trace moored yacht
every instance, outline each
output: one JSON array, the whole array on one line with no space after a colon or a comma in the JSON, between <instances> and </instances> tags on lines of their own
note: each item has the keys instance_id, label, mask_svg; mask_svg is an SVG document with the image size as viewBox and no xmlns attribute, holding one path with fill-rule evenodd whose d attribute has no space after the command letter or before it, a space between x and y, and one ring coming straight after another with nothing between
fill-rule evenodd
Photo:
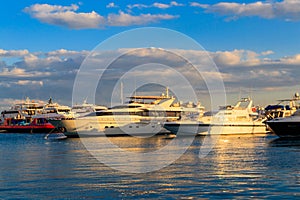
<instances>
[{"instance_id":1,"label":"moored yacht","mask_svg":"<svg viewBox=\"0 0 300 200\"><path fill-rule=\"evenodd\" d=\"M55 131L55 127L44 118L34 118L21 116L17 118L16 117L12 118L5 118L4 122L0 125L0 131L3 133L50 133Z\"/></svg>"},{"instance_id":2,"label":"moored yacht","mask_svg":"<svg viewBox=\"0 0 300 200\"><path fill-rule=\"evenodd\" d=\"M132 96L127 104L125 104L96 112L91 113L87 115L73 119L51 120L50 122L69 136L83 135L87 134L88 135L124 135L147 136L165 132L169 132L163 128L163 122L177 120L185 115L186 115L198 112L199 108L188 106L184 109L178 105L173 105L175 98L168 95L162 95L160 96Z\"/></svg>"},{"instance_id":3,"label":"moored yacht","mask_svg":"<svg viewBox=\"0 0 300 200\"><path fill-rule=\"evenodd\" d=\"M265 109L265 113L267 117L269 120L277 118L288 117L292 115L300 108L300 103L299 105L300 99L300 97L298 93L295 93L293 97L291 98L278 100L278 103L273 105L268 105Z\"/></svg>"},{"instance_id":4,"label":"moored yacht","mask_svg":"<svg viewBox=\"0 0 300 200\"><path fill-rule=\"evenodd\" d=\"M276 134L277 136L286 138L291 137L300 137L300 110L298 110L291 116L283 118L277 118L270 120L269 120L266 122L269 127L272 131L272 132Z\"/></svg>"},{"instance_id":5,"label":"moored yacht","mask_svg":"<svg viewBox=\"0 0 300 200\"><path fill-rule=\"evenodd\" d=\"M149 108L158 105L163 105L170 104L175 100L171 99L167 100L162 104L156 99L151 103L146 103L131 101L127 104L112 107L106 110L103 110L91 113L85 116L79 117L72 119L51 120L49 121L61 130L64 131L66 135L71 136L81 135L85 134L90 135L124 135L124 133L120 127L125 127L127 124L129 128L135 127L137 126L131 126L128 124L134 124L140 122L151 115L157 119L161 117L160 112L154 112L156 113L149 112ZM134 97L137 99L143 98L141 97ZM146 97L148 101L151 97Z\"/></svg>"},{"instance_id":6,"label":"moored yacht","mask_svg":"<svg viewBox=\"0 0 300 200\"><path fill-rule=\"evenodd\" d=\"M87 100L83 100L85 101L81 104L76 104L72 106L71 111L74 112L75 116L75 117L79 117L84 116L93 112L101 111L102 110L106 110L107 108L108 107L98 105L94 105L94 104L87 103Z\"/></svg>"},{"instance_id":7,"label":"moored yacht","mask_svg":"<svg viewBox=\"0 0 300 200\"><path fill-rule=\"evenodd\" d=\"M205 115L201 117L196 121L182 121L167 123L163 126L171 131L172 131L176 134L180 132L187 135L196 135L219 134L250 134L265 133L267 132L266 127L264 123L266 119L262 116L255 112L253 108L253 101L249 98L244 98L237 102L236 106L225 106L221 107L219 111L214 115L210 117Z\"/></svg>"},{"instance_id":8,"label":"moored yacht","mask_svg":"<svg viewBox=\"0 0 300 200\"><path fill-rule=\"evenodd\" d=\"M44 118L51 120L49 119L71 119L75 118L75 116L74 112L72 112L70 107L65 105L61 105L57 103L52 101L52 99L51 97L48 101L48 103L44 105L42 112L34 116Z\"/></svg>"},{"instance_id":9,"label":"moored yacht","mask_svg":"<svg viewBox=\"0 0 300 200\"><path fill-rule=\"evenodd\" d=\"M19 118L22 116L27 117L31 117L38 114L42 113L43 109L43 105L33 100L30 100L27 96L26 100L24 100L20 102L18 102L12 105L10 109L2 111L1 114L0 118L0 122L4 122L6 118Z\"/></svg>"},{"instance_id":10,"label":"moored yacht","mask_svg":"<svg viewBox=\"0 0 300 200\"><path fill-rule=\"evenodd\" d=\"M158 134L170 134L170 131L163 127L164 123L167 122L177 121L180 119L192 119L199 115L199 114L203 112L204 108L199 104L196 105L190 102L186 103L187 104L177 103L173 104L174 98L170 98L172 99L166 101L162 103L157 104L144 109L143 114L139 120L139 121L112 128L107 127L105 130L106 134L119 133L126 133L133 136L147 137L152 136Z\"/></svg>"}]
</instances>

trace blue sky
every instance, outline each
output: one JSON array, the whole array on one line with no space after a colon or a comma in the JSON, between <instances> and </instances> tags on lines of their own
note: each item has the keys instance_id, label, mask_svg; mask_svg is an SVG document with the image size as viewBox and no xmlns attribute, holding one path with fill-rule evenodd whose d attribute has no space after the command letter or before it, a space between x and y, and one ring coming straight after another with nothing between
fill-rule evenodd
<instances>
[{"instance_id":1,"label":"blue sky","mask_svg":"<svg viewBox=\"0 0 300 200\"><path fill-rule=\"evenodd\" d=\"M28 0L15 2L2 0L2 6L0 10L0 86L2 102L7 102L13 99L21 99L27 96L34 98L47 99L50 95L63 102L70 102L73 83L78 69L85 56L101 42L114 35L134 28L149 27L159 27L166 28L180 32L192 38L204 47L217 65L224 78L224 83L231 101L238 96L239 90L249 91L251 89L259 104L271 103L278 99L290 97L294 92L299 91L300 39L300 1L294 0L271 0L261 1L251 0L247 1L227 0L220 1L210 0L186 1L140 1L37 1Z\"/></svg>"}]
</instances>

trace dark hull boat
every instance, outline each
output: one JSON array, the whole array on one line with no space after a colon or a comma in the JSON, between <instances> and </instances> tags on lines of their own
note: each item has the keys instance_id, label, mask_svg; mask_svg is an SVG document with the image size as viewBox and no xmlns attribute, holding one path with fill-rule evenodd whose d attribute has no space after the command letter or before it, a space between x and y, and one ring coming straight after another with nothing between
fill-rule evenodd
<instances>
[{"instance_id":1,"label":"dark hull boat","mask_svg":"<svg viewBox=\"0 0 300 200\"><path fill-rule=\"evenodd\" d=\"M43 118L36 118L30 119L32 118L22 119L6 118L3 124L0 124L0 132L3 133L50 133L54 131L55 131L55 127L45 119Z\"/></svg>"},{"instance_id":2,"label":"dark hull boat","mask_svg":"<svg viewBox=\"0 0 300 200\"><path fill-rule=\"evenodd\" d=\"M297 110L292 116L284 118L279 118L267 121L267 124L272 131L274 133L280 137L284 138L293 137L300 137L300 110Z\"/></svg>"}]
</instances>

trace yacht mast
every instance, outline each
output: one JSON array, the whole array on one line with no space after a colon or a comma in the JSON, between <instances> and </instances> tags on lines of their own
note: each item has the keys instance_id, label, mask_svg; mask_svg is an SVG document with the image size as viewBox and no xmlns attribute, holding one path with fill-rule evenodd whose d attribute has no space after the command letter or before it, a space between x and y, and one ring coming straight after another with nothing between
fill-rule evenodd
<instances>
[{"instance_id":1,"label":"yacht mast","mask_svg":"<svg viewBox=\"0 0 300 200\"><path fill-rule=\"evenodd\" d=\"M123 83L121 80L120 87L120 97L121 103L123 106L124 101L123 96Z\"/></svg>"}]
</instances>

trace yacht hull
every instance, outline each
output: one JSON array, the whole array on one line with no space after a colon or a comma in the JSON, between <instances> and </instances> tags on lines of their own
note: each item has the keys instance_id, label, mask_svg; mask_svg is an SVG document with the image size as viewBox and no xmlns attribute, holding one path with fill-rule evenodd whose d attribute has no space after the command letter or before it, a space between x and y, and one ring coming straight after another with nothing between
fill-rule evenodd
<instances>
[{"instance_id":1,"label":"yacht hull","mask_svg":"<svg viewBox=\"0 0 300 200\"><path fill-rule=\"evenodd\" d=\"M181 133L181 135L208 135L206 134L215 135L220 134L224 135L245 134L258 134L265 133L267 132L266 127L264 124L260 124L256 125L252 124L214 124L192 123L165 123L164 127L169 130L173 133L176 134Z\"/></svg>"},{"instance_id":2,"label":"yacht hull","mask_svg":"<svg viewBox=\"0 0 300 200\"><path fill-rule=\"evenodd\" d=\"M211 127L209 133L212 134L233 135L236 134L259 134L266 133L267 131L266 126L263 124L256 125L252 124L224 124L222 125L211 125Z\"/></svg>"},{"instance_id":3,"label":"yacht hull","mask_svg":"<svg viewBox=\"0 0 300 200\"><path fill-rule=\"evenodd\" d=\"M170 132L163 128L162 123L157 122L155 123L139 123L141 122L131 123L127 122L121 123L107 123L102 124L97 120L90 120L67 119L62 120L50 120L51 123L59 130L69 137L102 136L129 136L127 135L136 136L149 137L157 134L161 134L170 133Z\"/></svg>"},{"instance_id":4,"label":"yacht hull","mask_svg":"<svg viewBox=\"0 0 300 200\"><path fill-rule=\"evenodd\" d=\"M1 132L6 133L49 133L54 131L54 129L56 128L49 124L50 125L45 125L37 126L39 125L18 126L6 126L4 125L0 126L0 128Z\"/></svg>"},{"instance_id":5,"label":"yacht hull","mask_svg":"<svg viewBox=\"0 0 300 200\"><path fill-rule=\"evenodd\" d=\"M268 121L267 124L270 128L277 136L285 138L292 137L300 137L300 121L281 121L271 120L273 121Z\"/></svg>"},{"instance_id":6,"label":"yacht hull","mask_svg":"<svg viewBox=\"0 0 300 200\"><path fill-rule=\"evenodd\" d=\"M199 135L207 135L209 128L209 124L195 123L178 123L180 122L168 123L168 122L164 124L164 128L165 128L174 134L179 135L179 134L183 136L186 135L192 136Z\"/></svg>"}]
</instances>

